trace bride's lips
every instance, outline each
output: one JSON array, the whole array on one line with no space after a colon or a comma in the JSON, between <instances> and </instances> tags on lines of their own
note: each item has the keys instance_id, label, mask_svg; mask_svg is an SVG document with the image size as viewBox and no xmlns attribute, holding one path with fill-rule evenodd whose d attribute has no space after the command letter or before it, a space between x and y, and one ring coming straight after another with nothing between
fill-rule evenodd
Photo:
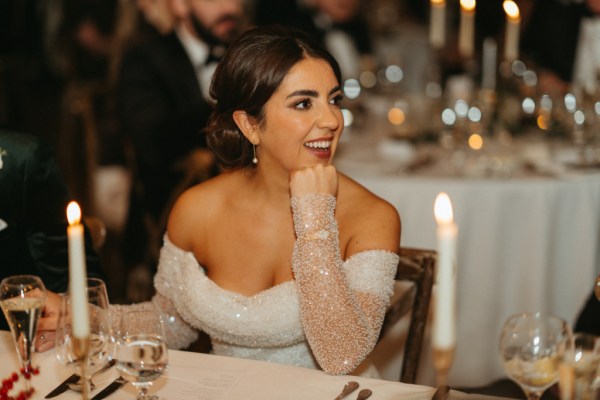
<instances>
[{"instance_id":1,"label":"bride's lips","mask_svg":"<svg viewBox=\"0 0 600 400\"><path fill-rule=\"evenodd\" d=\"M323 138L314 140L304 143L304 147L309 151L315 156L319 158L329 159L331 155L332 138Z\"/></svg>"}]
</instances>

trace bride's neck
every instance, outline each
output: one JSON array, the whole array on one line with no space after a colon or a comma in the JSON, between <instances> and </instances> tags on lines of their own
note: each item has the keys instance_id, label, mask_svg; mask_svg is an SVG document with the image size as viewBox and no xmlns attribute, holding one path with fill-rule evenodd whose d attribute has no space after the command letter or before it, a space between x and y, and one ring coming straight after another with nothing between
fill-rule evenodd
<instances>
[{"instance_id":1,"label":"bride's neck","mask_svg":"<svg viewBox=\"0 0 600 400\"><path fill-rule=\"evenodd\" d=\"M250 172L249 170L247 177L249 185L248 189L252 196L269 202L280 201L288 203L290 199L289 176L289 172L285 171L277 173L264 167L258 167Z\"/></svg>"}]
</instances>

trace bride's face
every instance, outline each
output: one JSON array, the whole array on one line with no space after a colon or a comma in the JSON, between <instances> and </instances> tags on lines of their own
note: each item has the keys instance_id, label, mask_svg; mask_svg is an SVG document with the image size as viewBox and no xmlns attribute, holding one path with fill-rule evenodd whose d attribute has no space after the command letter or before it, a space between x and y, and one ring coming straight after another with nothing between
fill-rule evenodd
<instances>
[{"instance_id":1,"label":"bride's face","mask_svg":"<svg viewBox=\"0 0 600 400\"><path fill-rule=\"evenodd\" d=\"M307 58L297 63L289 72L276 91L265 105L265 117L259 137L258 156L261 165L274 163L290 171L296 169L321 164L329 164L333 158L343 127L343 119L340 107L342 96L340 85L333 71L327 62L319 59Z\"/></svg>"}]
</instances>

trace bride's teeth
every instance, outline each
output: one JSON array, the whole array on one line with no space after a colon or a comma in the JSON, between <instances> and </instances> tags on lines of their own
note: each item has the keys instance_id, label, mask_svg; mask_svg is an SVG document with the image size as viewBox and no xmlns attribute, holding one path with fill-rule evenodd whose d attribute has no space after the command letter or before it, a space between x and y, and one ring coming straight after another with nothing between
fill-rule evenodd
<instances>
[{"instance_id":1,"label":"bride's teeth","mask_svg":"<svg viewBox=\"0 0 600 400\"><path fill-rule=\"evenodd\" d=\"M331 143L330 141L319 141L317 142L310 142L305 144L305 146L312 148L327 149L330 147Z\"/></svg>"}]
</instances>

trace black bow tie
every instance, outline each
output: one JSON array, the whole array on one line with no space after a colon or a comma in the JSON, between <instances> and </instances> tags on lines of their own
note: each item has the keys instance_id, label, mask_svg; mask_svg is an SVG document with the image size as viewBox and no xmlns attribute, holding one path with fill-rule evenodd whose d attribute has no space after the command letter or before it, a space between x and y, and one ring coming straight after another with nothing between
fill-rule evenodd
<instances>
[{"instance_id":1,"label":"black bow tie","mask_svg":"<svg viewBox=\"0 0 600 400\"><path fill-rule=\"evenodd\" d=\"M204 65L208 65L212 63L219 63L222 58L225 52L225 48L221 46L210 47L208 56L205 61Z\"/></svg>"}]
</instances>

